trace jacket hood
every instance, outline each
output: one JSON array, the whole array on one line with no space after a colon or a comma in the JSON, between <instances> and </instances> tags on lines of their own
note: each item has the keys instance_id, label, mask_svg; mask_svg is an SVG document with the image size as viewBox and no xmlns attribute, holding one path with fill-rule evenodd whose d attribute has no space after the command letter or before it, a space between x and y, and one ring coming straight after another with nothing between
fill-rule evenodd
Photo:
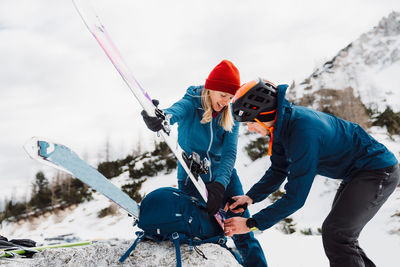
<instances>
[{"instance_id":1,"label":"jacket hood","mask_svg":"<svg viewBox=\"0 0 400 267\"><path fill-rule=\"evenodd\" d=\"M288 85L284 84L282 85L278 85L278 91L277 110L277 119L275 123L274 130L274 137L275 135L278 140L281 133L282 126L283 122L283 118L285 113L286 108L290 107L290 104L288 100L286 100L285 96Z\"/></svg>"},{"instance_id":2,"label":"jacket hood","mask_svg":"<svg viewBox=\"0 0 400 267\"><path fill-rule=\"evenodd\" d=\"M203 85L199 86L191 86L187 89L186 94L188 96L192 97L194 101L193 101L195 108L202 108L201 98L201 94L202 90L204 87Z\"/></svg>"}]
</instances>

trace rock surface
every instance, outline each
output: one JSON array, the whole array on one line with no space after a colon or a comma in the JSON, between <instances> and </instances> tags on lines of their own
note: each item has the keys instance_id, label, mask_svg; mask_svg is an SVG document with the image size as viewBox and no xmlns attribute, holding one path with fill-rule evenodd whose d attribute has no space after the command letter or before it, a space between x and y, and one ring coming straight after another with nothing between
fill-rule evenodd
<instances>
[{"instance_id":1,"label":"rock surface","mask_svg":"<svg viewBox=\"0 0 400 267\"><path fill-rule=\"evenodd\" d=\"M88 246L80 247L49 249L41 252L34 255L32 259L18 258L0 260L0 265L9 266L82 266L90 267L91 266L150 266L176 266L176 262L175 249L173 243L167 241L159 243L148 241L139 242L136 248L127 259L124 263L119 263L119 259L130 246L132 241L116 241L114 242L98 242ZM205 259L194 250L190 251L189 245L181 245L182 266L213 266L217 267L224 266L229 266L231 267L240 266L232 254L226 249L216 244L204 244L198 247L208 259Z\"/></svg>"}]
</instances>

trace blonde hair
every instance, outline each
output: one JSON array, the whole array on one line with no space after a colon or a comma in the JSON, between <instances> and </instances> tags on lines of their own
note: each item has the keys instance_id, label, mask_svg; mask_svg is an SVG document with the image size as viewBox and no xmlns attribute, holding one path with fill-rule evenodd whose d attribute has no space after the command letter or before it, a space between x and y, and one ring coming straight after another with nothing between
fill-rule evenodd
<instances>
[{"instance_id":1,"label":"blonde hair","mask_svg":"<svg viewBox=\"0 0 400 267\"><path fill-rule=\"evenodd\" d=\"M201 101L204 112L202 119L200 122L203 124L209 123L212 119L212 112L213 112L211 99L209 91L211 90L204 88L203 89L201 93ZM228 104L222 111L221 117L219 123L224 129L225 131L232 132L232 129L234 124L234 120L232 115L231 108L230 104Z\"/></svg>"}]
</instances>

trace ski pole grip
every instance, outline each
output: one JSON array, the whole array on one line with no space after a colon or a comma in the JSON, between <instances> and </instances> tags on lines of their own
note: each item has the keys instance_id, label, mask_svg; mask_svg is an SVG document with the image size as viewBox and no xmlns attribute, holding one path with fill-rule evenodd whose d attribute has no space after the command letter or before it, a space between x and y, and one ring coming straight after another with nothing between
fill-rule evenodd
<instances>
[{"instance_id":1,"label":"ski pole grip","mask_svg":"<svg viewBox=\"0 0 400 267\"><path fill-rule=\"evenodd\" d=\"M248 205L246 202L245 204L243 204L236 206L236 208L232 210L234 211L239 210L241 208L245 210L247 209ZM236 202L235 201L231 196L230 198L228 198L227 202L231 205Z\"/></svg>"}]
</instances>

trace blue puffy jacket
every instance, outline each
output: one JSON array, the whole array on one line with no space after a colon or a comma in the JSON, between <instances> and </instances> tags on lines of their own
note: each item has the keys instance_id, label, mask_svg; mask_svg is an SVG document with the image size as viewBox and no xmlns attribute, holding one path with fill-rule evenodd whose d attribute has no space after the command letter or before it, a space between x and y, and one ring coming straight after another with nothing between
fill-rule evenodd
<instances>
[{"instance_id":1,"label":"blue puffy jacket","mask_svg":"<svg viewBox=\"0 0 400 267\"><path fill-rule=\"evenodd\" d=\"M261 230L266 229L288 216L303 206L305 202L316 174L336 179L349 180L361 170L373 170L392 166L398 163L394 155L383 145L378 142L362 129L359 125L336 117L332 115L320 112L304 107L292 105L285 99L286 85L279 85L278 90L278 103L277 120L275 124L274 137L272 147L271 166L260 180L251 188L247 194L255 202L261 201L277 190L287 177L287 182L285 186L286 193L274 203L253 216Z\"/></svg>"},{"instance_id":2,"label":"blue puffy jacket","mask_svg":"<svg viewBox=\"0 0 400 267\"><path fill-rule=\"evenodd\" d=\"M178 123L178 143L189 156L194 151L200 155L202 159L207 157L211 164L209 173L200 177L207 183L215 181L221 183L226 188L230 181L236 158L239 124L236 122L231 132L226 132L219 123L221 117L221 113L209 123L205 124L201 124L200 122L204 113L201 103L201 92L204 86L193 86L188 88L186 93L183 98L164 111L172 116L170 120L170 124ZM182 166L178 163L178 180L184 180L188 177Z\"/></svg>"}]
</instances>

